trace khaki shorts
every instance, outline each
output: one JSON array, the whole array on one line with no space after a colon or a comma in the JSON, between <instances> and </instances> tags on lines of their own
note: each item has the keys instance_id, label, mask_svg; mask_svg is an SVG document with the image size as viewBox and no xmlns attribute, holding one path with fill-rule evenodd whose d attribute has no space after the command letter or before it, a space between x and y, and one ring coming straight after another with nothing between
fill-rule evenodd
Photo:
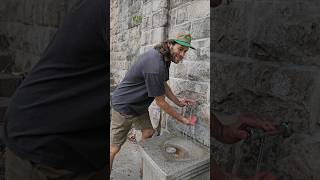
<instances>
[{"instance_id":1,"label":"khaki shorts","mask_svg":"<svg viewBox=\"0 0 320 180\"><path fill-rule=\"evenodd\" d=\"M114 110L112 110L111 125L111 136L110 143L114 145L122 146L125 142L127 138L127 136L131 128L134 128L138 130L147 129L153 129L153 127L149 116L149 112L148 111L145 113L141 115L137 116L120 114L120 113Z\"/></svg>"}]
</instances>

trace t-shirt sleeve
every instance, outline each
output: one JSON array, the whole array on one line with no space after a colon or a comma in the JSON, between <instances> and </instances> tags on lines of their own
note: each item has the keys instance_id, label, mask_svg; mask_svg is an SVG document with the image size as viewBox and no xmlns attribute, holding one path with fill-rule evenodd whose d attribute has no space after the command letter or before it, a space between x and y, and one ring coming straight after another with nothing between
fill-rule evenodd
<instances>
[{"instance_id":1,"label":"t-shirt sleeve","mask_svg":"<svg viewBox=\"0 0 320 180\"><path fill-rule=\"evenodd\" d=\"M149 98L150 97L161 96L165 94L164 83L165 82L161 79L159 74L155 73L146 73L144 74L145 82Z\"/></svg>"}]
</instances>

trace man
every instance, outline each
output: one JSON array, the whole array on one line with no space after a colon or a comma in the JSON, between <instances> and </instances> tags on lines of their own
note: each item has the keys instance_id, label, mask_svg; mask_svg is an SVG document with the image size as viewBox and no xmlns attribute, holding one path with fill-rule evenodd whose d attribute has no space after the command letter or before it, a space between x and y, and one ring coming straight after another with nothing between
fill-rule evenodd
<instances>
[{"instance_id":1,"label":"man","mask_svg":"<svg viewBox=\"0 0 320 180\"><path fill-rule=\"evenodd\" d=\"M29 73L12 98L6 114L3 137L7 147L5 180L45 180L49 179L74 180L107 180L107 127L106 112L108 104L108 94L106 90L108 85L106 72L108 68L106 54L108 48L107 37L107 0L78 0L63 21L53 40L43 54L40 60Z\"/></svg>"},{"instance_id":2,"label":"man","mask_svg":"<svg viewBox=\"0 0 320 180\"><path fill-rule=\"evenodd\" d=\"M195 49L191 45L191 35L180 33L176 39L171 39L157 45L153 48L138 57L138 61L130 68L122 81L113 93L111 100L113 110L112 114L111 129L110 156L110 168L112 168L113 159L120 149L126 140L127 134L132 127L142 131L142 139L146 139L152 137L154 131L149 117L148 108L151 103L155 100L156 104L165 112L180 122L189 125L194 125L196 119L192 118L189 119L181 115L170 105L166 102L165 97L169 98L172 102L181 107L194 102L191 100L186 99L180 100L175 96L167 82L169 79L169 71L170 63L172 62L177 64L182 61L189 48Z\"/></svg>"}]
</instances>

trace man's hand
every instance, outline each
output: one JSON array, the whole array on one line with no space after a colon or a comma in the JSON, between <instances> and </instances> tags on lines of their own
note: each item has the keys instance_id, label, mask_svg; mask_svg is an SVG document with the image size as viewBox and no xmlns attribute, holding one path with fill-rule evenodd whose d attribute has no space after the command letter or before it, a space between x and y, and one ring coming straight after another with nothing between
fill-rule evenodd
<instances>
[{"instance_id":1,"label":"man's hand","mask_svg":"<svg viewBox=\"0 0 320 180\"><path fill-rule=\"evenodd\" d=\"M182 99L181 101L180 99L178 106L183 107L189 105L195 105L196 103L196 101L191 99Z\"/></svg>"},{"instance_id":2,"label":"man's hand","mask_svg":"<svg viewBox=\"0 0 320 180\"><path fill-rule=\"evenodd\" d=\"M187 118L185 117L182 118L182 122L187 125L193 125L194 126L197 120L196 116L192 116Z\"/></svg>"},{"instance_id":3,"label":"man's hand","mask_svg":"<svg viewBox=\"0 0 320 180\"><path fill-rule=\"evenodd\" d=\"M258 128L263 129L263 130L268 132L272 132L276 131L276 128L274 123L270 121L264 120L266 121L263 121L252 115L241 115L236 122L228 126L224 126L222 130L222 141L223 143L232 144L237 142L243 139L246 139L249 135L247 131L245 131L249 128Z\"/></svg>"}]
</instances>

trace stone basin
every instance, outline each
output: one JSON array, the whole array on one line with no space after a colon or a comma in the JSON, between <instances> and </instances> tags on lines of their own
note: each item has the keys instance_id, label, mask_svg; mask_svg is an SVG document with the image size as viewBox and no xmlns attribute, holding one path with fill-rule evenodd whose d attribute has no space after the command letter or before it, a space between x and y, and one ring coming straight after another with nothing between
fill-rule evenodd
<instances>
[{"instance_id":1,"label":"stone basin","mask_svg":"<svg viewBox=\"0 0 320 180\"><path fill-rule=\"evenodd\" d=\"M210 179L209 169L210 161L210 156L209 149L200 145L185 137L176 135L163 133L161 136L154 137L140 142L139 144L143 161L143 180L148 180L152 179L157 180L196 180L200 179L202 180L206 180Z\"/></svg>"},{"instance_id":2,"label":"stone basin","mask_svg":"<svg viewBox=\"0 0 320 180\"><path fill-rule=\"evenodd\" d=\"M197 159L201 158L206 155L207 155L207 151L206 151L198 145L192 142L192 141L182 137L172 137L160 144L160 147L162 151L163 156L169 161L188 161Z\"/></svg>"}]
</instances>

